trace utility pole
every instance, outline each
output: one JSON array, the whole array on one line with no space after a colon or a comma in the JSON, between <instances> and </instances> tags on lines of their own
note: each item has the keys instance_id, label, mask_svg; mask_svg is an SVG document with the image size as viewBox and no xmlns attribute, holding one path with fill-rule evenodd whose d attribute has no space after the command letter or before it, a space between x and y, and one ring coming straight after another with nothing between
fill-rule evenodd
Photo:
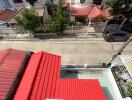
<instances>
[{"instance_id":1,"label":"utility pole","mask_svg":"<svg viewBox=\"0 0 132 100\"><path fill-rule=\"evenodd\" d=\"M132 35L121 47L113 56L111 60L107 63L105 65L109 67L114 59L119 55L121 55L126 46L132 41Z\"/></svg>"}]
</instances>

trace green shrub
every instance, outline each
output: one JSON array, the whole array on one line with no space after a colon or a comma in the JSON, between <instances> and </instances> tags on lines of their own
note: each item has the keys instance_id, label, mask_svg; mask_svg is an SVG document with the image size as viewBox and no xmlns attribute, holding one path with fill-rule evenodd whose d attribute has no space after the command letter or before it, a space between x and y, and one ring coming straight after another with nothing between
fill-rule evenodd
<instances>
[{"instance_id":1,"label":"green shrub","mask_svg":"<svg viewBox=\"0 0 132 100\"><path fill-rule=\"evenodd\" d=\"M21 15L16 17L15 18L16 22L25 29L30 30L28 31L33 31L34 32L37 28L41 27L41 23L40 19L37 14L33 9L24 9L26 10L22 11Z\"/></svg>"}]
</instances>

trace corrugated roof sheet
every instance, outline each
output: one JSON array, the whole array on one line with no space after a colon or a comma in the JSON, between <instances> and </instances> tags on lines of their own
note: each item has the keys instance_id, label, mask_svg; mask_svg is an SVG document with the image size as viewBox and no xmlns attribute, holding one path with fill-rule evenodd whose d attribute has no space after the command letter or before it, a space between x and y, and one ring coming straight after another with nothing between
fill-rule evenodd
<instances>
[{"instance_id":1,"label":"corrugated roof sheet","mask_svg":"<svg viewBox=\"0 0 132 100\"><path fill-rule=\"evenodd\" d=\"M39 52L32 55L27 67L27 68L22 79L17 91L15 95L14 100L26 100L28 99L33 100L44 100L46 98L54 98L56 86L57 82L60 77L60 65L61 57L59 56L44 52Z\"/></svg>"},{"instance_id":2,"label":"corrugated roof sheet","mask_svg":"<svg viewBox=\"0 0 132 100\"><path fill-rule=\"evenodd\" d=\"M27 66L26 65L25 71L20 71L22 67L22 64L24 68L23 62L28 61L28 59L24 60L27 54L25 51L16 50L12 49L6 49L8 50L1 51L0 54L0 100L4 100L5 98L16 100L38 100L53 99L58 98L56 99L75 100L106 100L102 89L100 85L98 80L92 80L68 79L61 79L60 76L60 71L61 57L56 55L45 52L42 51L34 54L32 54ZM19 84L15 84L19 78ZM9 97L9 93L12 92L12 94L10 98ZM22 75L21 76L21 77L18 76ZM19 73L21 72L22 74Z\"/></svg>"},{"instance_id":3,"label":"corrugated roof sheet","mask_svg":"<svg viewBox=\"0 0 132 100\"><path fill-rule=\"evenodd\" d=\"M55 97L56 99L69 100L106 100L106 98L102 89L98 80L88 79L60 79L58 83L58 85L56 91Z\"/></svg>"},{"instance_id":4,"label":"corrugated roof sheet","mask_svg":"<svg viewBox=\"0 0 132 100\"><path fill-rule=\"evenodd\" d=\"M19 72L23 62L26 55L26 52L18 50L12 49L6 49L8 50L1 51L0 54L0 100L5 100L3 99L8 98L9 92L12 92L12 88L14 88L16 83L15 82L18 76L17 77L18 73Z\"/></svg>"},{"instance_id":5,"label":"corrugated roof sheet","mask_svg":"<svg viewBox=\"0 0 132 100\"><path fill-rule=\"evenodd\" d=\"M120 57L123 63L127 69L131 76L132 78L132 55L121 55Z\"/></svg>"}]
</instances>

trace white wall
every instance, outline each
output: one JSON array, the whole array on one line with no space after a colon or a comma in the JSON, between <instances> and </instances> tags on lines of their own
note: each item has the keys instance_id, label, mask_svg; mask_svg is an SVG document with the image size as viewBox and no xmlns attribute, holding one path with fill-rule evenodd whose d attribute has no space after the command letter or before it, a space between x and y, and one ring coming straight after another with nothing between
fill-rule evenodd
<instances>
[{"instance_id":1,"label":"white wall","mask_svg":"<svg viewBox=\"0 0 132 100\"><path fill-rule=\"evenodd\" d=\"M122 96L121 95L118 87L115 80L113 75L110 68L109 70L108 68L107 73L107 77L110 79L111 85L114 90L114 92L113 90L114 94L117 94L114 96L116 99L117 100L123 100Z\"/></svg>"},{"instance_id":2,"label":"white wall","mask_svg":"<svg viewBox=\"0 0 132 100\"><path fill-rule=\"evenodd\" d=\"M85 0L85 3L91 5L89 4L93 4L93 0Z\"/></svg>"}]
</instances>

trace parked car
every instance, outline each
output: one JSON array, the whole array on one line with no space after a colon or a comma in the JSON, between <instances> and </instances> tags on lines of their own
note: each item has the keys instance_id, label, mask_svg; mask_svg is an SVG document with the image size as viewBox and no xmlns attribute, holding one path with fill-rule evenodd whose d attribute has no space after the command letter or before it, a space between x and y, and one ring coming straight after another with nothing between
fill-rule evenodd
<instances>
[{"instance_id":1,"label":"parked car","mask_svg":"<svg viewBox=\"0 0 132 100\"><path fill-rule=\"evenodd\" d=\"M108 31L108 29L104 31L103 35L104 39L108 42L124 42L128 40L130 36L130 33L122 31L123 30L115 30L109 29Z\"/></svg>"}]
</instances>

